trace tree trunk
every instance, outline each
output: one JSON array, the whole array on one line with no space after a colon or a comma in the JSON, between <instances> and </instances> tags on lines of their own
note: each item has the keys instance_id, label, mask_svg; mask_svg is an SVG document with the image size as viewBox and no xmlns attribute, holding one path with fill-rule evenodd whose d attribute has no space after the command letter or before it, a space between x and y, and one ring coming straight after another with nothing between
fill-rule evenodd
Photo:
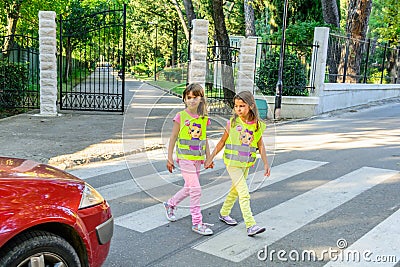
<instances>
[{"instance_id":1,"label":"tree trunk","mask_svg":"<svg viewBox=\"0 0 400 267\"><path fill-rule=\"evenodd\" d=\"M396 59L397 71L396 84L400 84L400 43L397 47L397 55Z\"/></svg>"},{"instance_id":2,"label":"tree trunk","mask_svg":"<svg viewBox=\"0 0 400 267\"><path fill-rule=\"evenodd\" d=\"M72 68L72 52L71 37L68 37L67 39L66 48L65 46L66 54L65 63L65 67L63 75L64 76L63 79L64 82L67 82Z\"/></svg>"},{"instance_id":3,"label":"tree trunk","mask_svg":"<svg viewBox=\"0 0 400 267\"><path fill-rule=\"evenodd\" d=\"M232 101L235 94L234 82L232 65L232 61L230 47L230 42L226 27L224 14L223 9L223 0L212 0L213 12L213 17L215 30L215 34L218 45L220 50L221 58L222 73L221 74L224 97L228 104L232 107L233 103Z\"/></svg>"},{"instance_id":4,"label":"tree trunk","mask_svg":"<svg viewBox=\"0 0 400 267\"><path fill-rule=\"evenodd\" d=\"M364 45L364 41L366 37L368 26L369 17L371 12L372 4L372 0L351 0L349 3L347 20L346 25L346 32L350 34L347 69L346 82L355 83L358 81L358 77L360 73L360 69Z\"/></svg>"},{"instance_id":5,"label":"tree trunk","mask_svg":"<svg viewBox=\"0 0 400 267\"><path fill-rule=\"evenodd\" d=\"M337 28L340 28L340 22L338 8L336 0L321 0L323 14L324 22L325 22L332 25Z\"/></svg>"},{"instance_id":6,"label":"tree trunk","mask_svg":"<svg viewBox=\"0 0 400 267\"><path fill-rule=\"evenodd\" d=\"M175 67L177 58L177 54L178 40L178 28L177 23L178 22L174 21L173 26L173 37L172 48L171 65L173 67Z\"/></svg>"},{"instance_id":7,"label":"tree trunk","mask_svg":"<svg viewBox=\"0 0 400 267\"><path fill-rule=\"evenodd\" d=\"M387 69L388 74L391 79L390 83L396 84L394 83L399 83L398 78L397 78L399 74L400 71L399 64L400 51L398 46L397 48L394 46L388 46L387 59L388 66Z\"/></svg>"},{"instance_id":8,"label":"tree trunk","mask_svg":"<svg viewBox=\"0 0 400 267\"><path fill-rule=\"evenodd\" d=\"M245 26L245 36L247 37L256 35L255 28L254 10L253 6L254 2L253 0L244 0L244 6Z\"/></svg>"},{"instance_id":9,"label":"tree trunk","mask_svg":"<svg viewBox=\"0 0 400 267\"><path fill-rule=\"evenodd\" d=\"M17 23L19 18L19 14L22 2L22 0L18 0L8 5L6 5L7 19L7 37L5 40L2 51L5 51L4 56L8 56L13 46L14 40L14 36L16 31Z\"/></svg>"},{"instance_id":10,"label":"tree trunk","mask_svg":"<svg viewBox=\"0 0 400 267\"><path fill-rule=\"evenodd\" d=\"M340 60L341 54L340 43L335 40L332 40L329 45L328 52L327 64L329 73L329 82L335 82L337 78L338 71L338 67ZM338 29L340 28L340 21L338 8L336 0L321 0L323 14L324 22L329 24Z\"/></svg>"},{"instance_id":11,"label":"tree trunk","mask_svg":"<svg viewBox=\"0 0 400 267\"><path fill-rule=\"evenodd\" d=\"M191 26L191 21L194 19L196 19L196 15L195 15L193 6L192 1L193 0L183 0L183 3L185 8L187 19L189 26Z\"/></svg>"},{"instance_id":12,"label":"tree trunk","mask_svg":"<svg viewBox=\"0 0 400 267\"><path fill-rule=\"evenodd\" d=\"M177 2L177 0L172 0L172 2L174 6L177 11L178 15L179 18L185 33L186 39L187 40L189 41L189 34L188 27L184 19L184 17L181 9Z\"/></svg>"}]
</instances>

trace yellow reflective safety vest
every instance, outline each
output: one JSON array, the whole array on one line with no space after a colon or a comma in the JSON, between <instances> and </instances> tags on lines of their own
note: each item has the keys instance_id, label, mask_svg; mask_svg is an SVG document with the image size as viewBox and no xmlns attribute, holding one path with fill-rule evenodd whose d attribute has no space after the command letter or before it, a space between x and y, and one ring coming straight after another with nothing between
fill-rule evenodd
<instances>
[{"instance_id":1,"label":"yellow reflective safety vest","mask_svg":"<svg viewBox=\"0 0 400 267\"><path fill-rule=\"evenodd\" d=\"M180 130L177 141L176 150L178 159L197 160L205 160L206 140L206 129L208 120L208 116L200 117L196 119L191 116L184 110L180 112Z\"/></svg>"},{"instance_id":2,"label":"yellow reflective safety vest","mask_svg":"<svg viewBox=\"0 0 400 267\"><path fill-rule=\"evenodd\" d=\"M258 148L257 144L261 137L266 127L265 123L261 121L258 121L259 127L256 132L256 124L246 124L239 118L236 119L236 124L232 127L233 123L233 119L230 120L231 126L229 130L229 136L225 143L224 158L224 162L226 165L240 167L249 167L255 164L256 158L256 152Z\"/></svg>"}]
</instances>

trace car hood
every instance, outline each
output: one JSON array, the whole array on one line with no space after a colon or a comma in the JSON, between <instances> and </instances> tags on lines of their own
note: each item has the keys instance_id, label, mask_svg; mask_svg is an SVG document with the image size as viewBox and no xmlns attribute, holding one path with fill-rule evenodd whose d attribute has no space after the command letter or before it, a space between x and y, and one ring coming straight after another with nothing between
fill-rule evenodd
<instances>
[{"instance_id":1,"label":"car hood","mask_svg":"<svg viewBox=\"0 0 400 267\"><path fill-rule=\"evenodd\" d=\"M30 179L28 178L43 180L57 180L60 182L74 183L83 184L84 182L78 178L68 173L56 168L46 164L40 163L30 160L14 158L4 157L0 157L0 179L8 178L7 179L13 178L18 179Z\"/></svg>"},{"instance_id":2,"label":"car hood","mask_svg":"<svg viewBox=\"0 0 400 267\"><path fill-rule=\"evenodd\" d=\"M82 193L85 187L85 182L68 173L48 165L29 160L4 157L0 157L0 243L2 242L1 238L10 233L22 231L37 224L53 222L65 223L72 225L76 223L76 216L81 200Z\"/></svg>"}]
</instances>

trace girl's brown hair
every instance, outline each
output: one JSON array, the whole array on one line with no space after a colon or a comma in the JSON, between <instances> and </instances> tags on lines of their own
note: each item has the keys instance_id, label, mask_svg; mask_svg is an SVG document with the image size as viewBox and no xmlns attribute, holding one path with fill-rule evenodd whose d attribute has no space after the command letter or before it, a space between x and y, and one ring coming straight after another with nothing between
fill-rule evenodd
<instances>
[{"instance_id":1,"label":"girl's brown hair","mask_svg":"<svg viewBox=\"0 0 400 267\"><path fill-rule=\"evenodd\" d=\"M191 92L192 92L194 96L199 96L201 97L201 101L198 107L197 112L199 116L203 116L203 117L207 115L207 102L204 94L204 90L202 86L200 84L196 83L192 83L192 84L187 85L186 89L184 90L182 96L184 102L185 100L187 95Z\"/></svg>"},{"instance_id":2,"label":"girl's brown hair","mask_svg":"<svg viewBox=\"0 0 400 267\"><path fill-rule=\"evenodd\" d=\"M236 99L241 100L247 104L248 105L249 105L250 110L249 119L250 121L254 121L256 124L256 132L259 128L259 114L253 94L249 91L244 90L238 93L234 96L233 101L233 103ZM233 111L233 120L231 127L235 126L238 115L236 114L234 110Z\"/></svg>"}]
</instances>

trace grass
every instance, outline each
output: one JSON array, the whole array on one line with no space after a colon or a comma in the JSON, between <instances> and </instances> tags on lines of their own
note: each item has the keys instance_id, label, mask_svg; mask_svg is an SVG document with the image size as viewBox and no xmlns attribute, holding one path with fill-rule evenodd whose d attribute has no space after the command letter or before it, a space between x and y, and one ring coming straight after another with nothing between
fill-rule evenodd
<instances>
[{"instance_id":1,"label":"grass","mask_svg":"<svg viewBox=\"0 0 400 267\"><path fill-rule=\"evenodd\" d=\"M182 94L186 87L186 83L182 83L184 84L180 84L171 89L171 91L179 95L183 95Z\"/></svg>"},{"instance_id":2,"label":"grass","mask_svg":"<svg viewBox=\"0 0 400 267\"><path fill-rule=\"evenodd\" d=\"M151 78L147 80L145 79L141 79L144 80L150 84L164 89L166 90L170 90L170 91L175 93L179 95L181 95L186 87L186 83L182 83L180 84L173 82L169 81L161 80L154 81L154 77ZM138 78L138 76L134 76L137 78Z\"/></svg>"},{"instance_id":3,"label":"grass","mask_svg":"<svg viewBox=\"0 0 400 267\"><path fill-rule=\"evenodd\" d=\"M146 81L150 81L154 80L154 76L149 76L146 74L134 74L133 76L137 79Z\"/></svg>"}]
</instances>

